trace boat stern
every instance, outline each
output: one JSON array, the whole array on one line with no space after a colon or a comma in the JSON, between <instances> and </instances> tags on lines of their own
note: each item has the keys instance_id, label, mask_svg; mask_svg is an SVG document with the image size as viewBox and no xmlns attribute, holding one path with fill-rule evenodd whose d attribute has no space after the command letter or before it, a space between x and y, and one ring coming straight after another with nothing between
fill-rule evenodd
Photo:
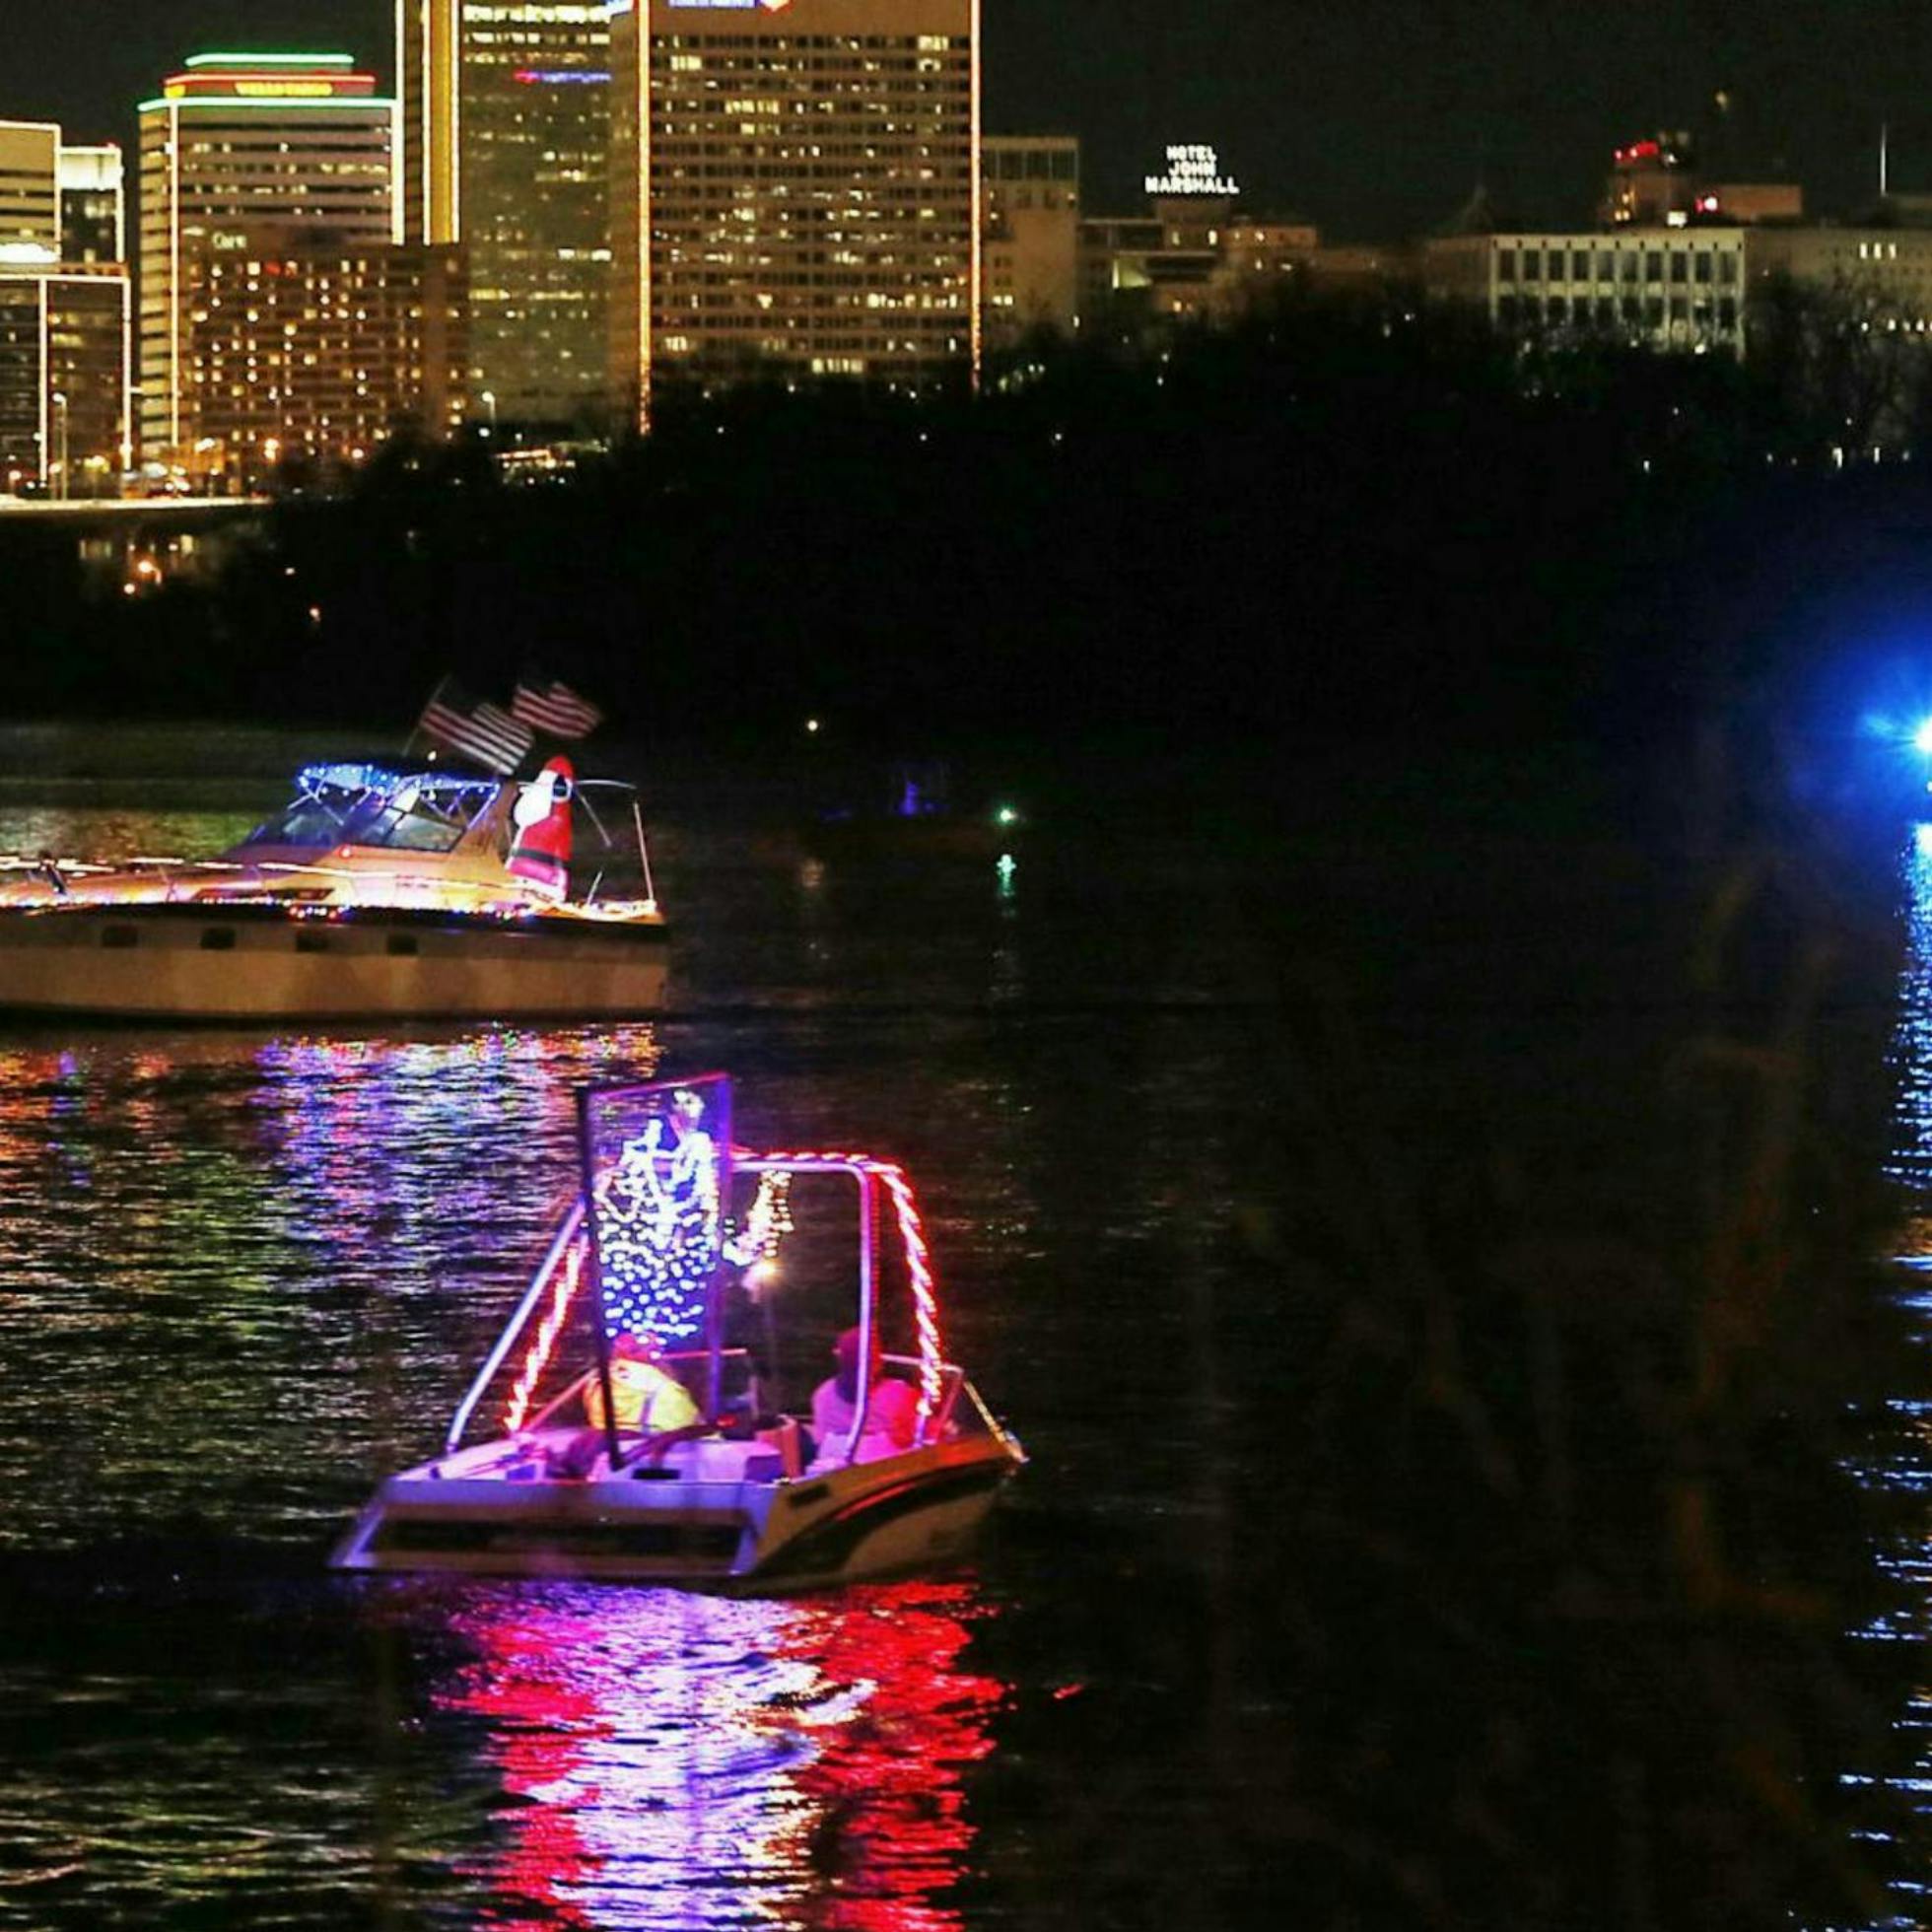
<instances>
[{"instance_id":1,"label":"boat stern","mask_svg":"<svg viewBox=\"0 0 1932 1932\"><path fill-rule=\"evenodd\" d=\"M688 1459L678 1468L639 1462L610 1473L600 1459L586 1478L557 1474L562 1444L532 1439L441 1459L386 1479L328 1558L335 1570L595 1577L701 1585L726 1583L751 1569L773 1491L771 1482L747 1472L745 1455ZM693 1445L736 1451L736 1445Z\"/></svg>"}]
</instances>

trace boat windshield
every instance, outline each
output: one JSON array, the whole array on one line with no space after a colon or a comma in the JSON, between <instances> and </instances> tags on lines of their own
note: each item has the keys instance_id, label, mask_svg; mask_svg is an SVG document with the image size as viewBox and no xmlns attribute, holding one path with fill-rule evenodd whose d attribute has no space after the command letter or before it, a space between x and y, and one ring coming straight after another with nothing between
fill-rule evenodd
<instances>
[{"instance_id":1,"label":"boat windshield","mask_svg":"<svg viewBox=\"0 0 1932 1932\"><path fill-rule=\"evenodd\" d=\"M357 767L311 768L302 774L299 794L284 810L255 828L237 850L258 847L322 849L342 845L441 854L452 850L499 790L499 782L443 775L403 775Z\"/></svg>"}]
</instances>

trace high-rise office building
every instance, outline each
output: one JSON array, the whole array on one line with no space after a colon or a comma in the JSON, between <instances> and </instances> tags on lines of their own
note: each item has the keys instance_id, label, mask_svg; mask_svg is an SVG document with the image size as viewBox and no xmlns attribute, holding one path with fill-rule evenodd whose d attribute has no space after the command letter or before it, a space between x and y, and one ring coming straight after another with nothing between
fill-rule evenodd
<instances>
[{"instance_id":1,"label":"high-rise office building","mask_svg":"<svg viewBox=\"0 0 1932 1932\"><path fill-rule=\"evenodd\" d=\"M668 383L849 377L911 390L961 377L978 365L980 72L978 0L612 0L612 383L624 414L648 422L654 392Z\"/></svg>"},{"instance_id":2,"label":"high-rise office building","mask_svg":"<svg viewBox=\"0 0 1932 1932\"><path fill-rule=\"evenodd\" d=\"M69 263L109 263L127 260L126 242L124 159L119 145L63 146L57 159L62 258Z\"/></svg>"},{"instance_id":3,"label":"high-rise office building","mask_svg":"<svg viewBox=\"0 0 1932 1932\"><path fill-rule=\"evenodd\" d=\"M150 454L179 450L195 437L188 409L189 262L217 246L216 235L269 222L324 233L351 249L383 245L396 235L391 164L395 140L395 103L377 94L375 79L345 54L224 53L195 56L140 108L140 301L141 441Z\"/></svg>"},{"instance_id":4,"label":"high-rise office building","mask_svg":"<svg viewBox=\"0 0 1932 1932\"><path fill-rule=\"evenodd\" d=\"M178 467L203 487L260 488L285 461L353 466L405 427L438 438L462 419L466 355L461 249L418 244L358 245L320 229L262 223L213 230L213 246L184 257L184 419L193 429Z\"/></svg>"},{"instance_id":5,"label":"high-rise office building","mask_svg":"<svg viewBox=\"0 0 1932 1932\"><path fill-rule=\"evenodd\" d=\"M57 124L0 120L0 260L114 263L126 260L123 157L118 145L72 146L66 143Z\"/></svg>"},{"instance_id":6,"label":"high-rise office building","mask_svg":"<svg viewBox=\"0 0 1932 1932\"><path fill-rule=\"evenodd\" d=\"M610 258L607 206L609 156L609 36L606 0L397 0L397 69L402 106L402 225L409 240L464 245L470 262L470 391L502 420L563 427L598 419L603 412Z\"/></svg>"},{"instance_id":7,"label":"high-rise office building","mask_svg":"<svg viewBox=\"0 0 1932 1932\"><path fill-rule=\"evenodd\" d=\"M58 255L60 237L58 174L60 128L50 123L0 121L0 260L51 259Z\"/></svg>"},{"instance_id":8,"label":"high-rise office building","mask_svg":"<svg viewBox=\"0 0 1932 1932\"><path fill-rule=\"evenodd\" d=\"M114 496L128 462L129 289L124 263L88 266L0 262L0 490L11 495L31 491L52 498Z\"/></svg>"},{"instance_id":9,"label":"high-rise office building","mask_svg":"<svg viewBox=\"0 0 1932 1932\"><path fill-rule=\"evenodd\" d=\"M120 157L118 148L69 148L54 123L0 121L0 489L58 497L112 495L127 464L131 382L129 286L119 223Z\"/></svg>"}]
</instances>

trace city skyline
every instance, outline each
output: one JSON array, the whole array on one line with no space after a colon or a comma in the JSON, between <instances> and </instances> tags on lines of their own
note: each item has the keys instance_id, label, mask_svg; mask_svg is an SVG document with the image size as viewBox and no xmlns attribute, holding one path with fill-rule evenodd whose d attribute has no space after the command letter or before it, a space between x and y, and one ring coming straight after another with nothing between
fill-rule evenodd
<instances>
[{"instance_id":1,"label":"city skyline","mask_svg":"<svg viewBox=\"0 0 1932 1932\"><path fill-rule=\"evenodd\" d=\"M1914 105L1917 76L1932 76L1932 16L1895 0L1864 6L1854 23L1827 0L1633 5L1609 13L1570 0L1418 4L1418 0L1366 0L1341 11L1299 0L1192 0L1185 16L1167 0L1067 0L1051 10L1019 0L985 0L987 125L990 133L1071 133L1083 139L1090 211L1134 206L1139 181L1170 140L1215 144L1258 210L1308 215L1336 237L1394 237L1436 226L1483 178L1495 204L1536 224L1582 217L1592 203L1610 147L1647 128L1704 119L1722 89L1738 144L1755 170L1783 165L1825 211L1852 208L1876 186L1879 126L1891 122L1895 186L1932 189L1932 113ZM348 50L392 84L393 0L151 0L138 10L82 0L34 11L15 27L18 54L0 88L0 116L62 121L73 139L134 141L134 105L188 53L226 47L296 46Z\"/></svg>"}]
</instances>

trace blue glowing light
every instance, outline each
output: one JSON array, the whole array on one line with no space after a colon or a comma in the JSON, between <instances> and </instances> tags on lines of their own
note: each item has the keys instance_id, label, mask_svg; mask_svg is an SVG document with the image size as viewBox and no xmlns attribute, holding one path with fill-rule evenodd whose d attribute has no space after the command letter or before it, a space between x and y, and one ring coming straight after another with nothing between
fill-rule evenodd
<instances>
[{"instance_id":1,"label":"blue glowing light","mask_svg":"<svg viewBox=\"0 0 1932 1932\"><path fill-rule=\"evenodd\" d=\"M419 791L443 793L495 787L502 781L478 777L474 774L428 770L405 770L366 763L336 762L303 766L296 781L302 794L312 796L325 790L390 794L408 783Z\"/></svg>"},{"instance_id":2,"label":"blue glowing light","mask_svg":"<svg viewBox=\"0 0 1932 1932\"><path fill-rule=\"evenodd\" d=\"M1932 755L1932 718L1928 718L1918 725L1913 734L1912 741L1914 748L1923 754Z\"/></svg>"}]
</instances>

